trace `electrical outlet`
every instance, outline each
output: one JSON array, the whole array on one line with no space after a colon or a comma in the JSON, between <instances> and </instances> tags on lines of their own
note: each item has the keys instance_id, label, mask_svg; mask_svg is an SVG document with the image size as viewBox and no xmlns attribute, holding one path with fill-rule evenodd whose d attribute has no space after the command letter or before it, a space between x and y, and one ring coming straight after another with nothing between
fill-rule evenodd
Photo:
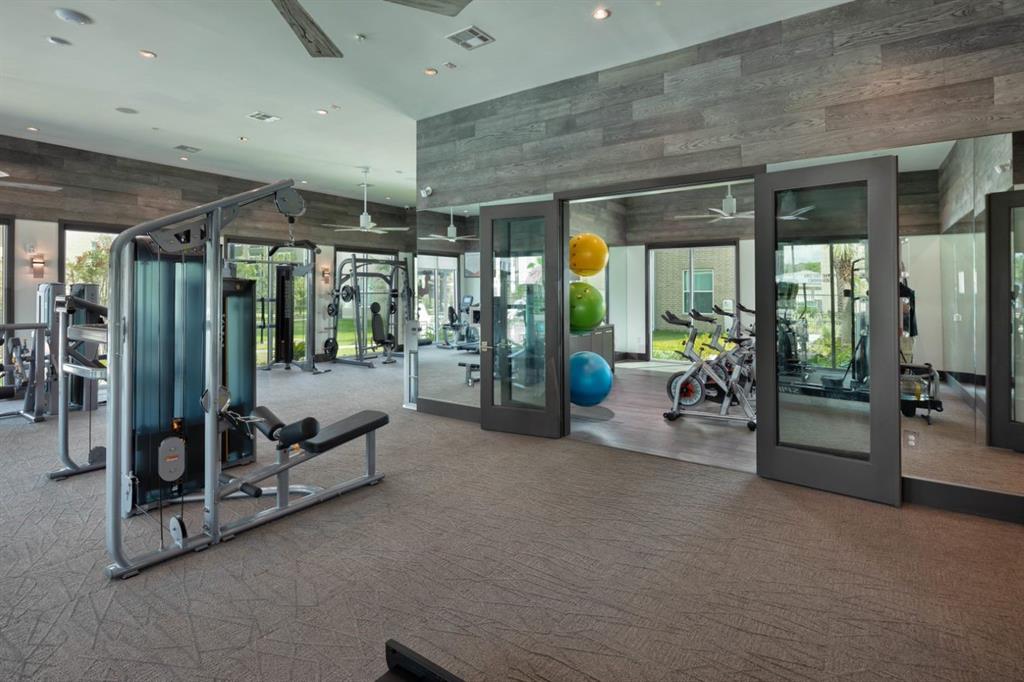
<instances>
[{"instance_id":1,"label":"electrical outlet","mask_svg":"<svg viewBox=\"0 0 1024 682\"><path fill-rule=\"evenodd\" d=\"M916 448L918 444L919 437L919 433L916 431L908 430L904 430L904 443L905 447Z\"/></svg>"}]
</instances>

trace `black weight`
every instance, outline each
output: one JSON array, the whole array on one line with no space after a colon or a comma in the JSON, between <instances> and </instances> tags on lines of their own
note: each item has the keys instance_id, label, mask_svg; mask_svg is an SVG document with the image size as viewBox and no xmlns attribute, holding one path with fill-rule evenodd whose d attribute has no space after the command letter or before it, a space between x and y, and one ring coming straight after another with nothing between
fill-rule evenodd
<instances>
[{"instance_id":1,"label":"black weight","mask_svg":"<svg viewBox=\"0 0 1024 682\"><path fill-rule=\"evenodd\" d=\"M328 337L324 342L324 352L329 360L333 360L337 356L338 348L338 344L335 338Z\"/></svg>"},{"instance_id":2,"label":"black weight","mask_svg":"<svg viewBox=\"0 0 1024 682\"><path fill-rule=\"evenodd\" d=\"M344 285L340 291L340 297L342 301L347 302L352 301L355 297L355 289L350 285Z\"/></svg>"},{"instance_id":3,"label":"black weight","mask_svg":"<svg viewBox=\"0 0 1024 682\"><path fill-rule=\"evenodd\" d=\"M338 309L337 305L333 302L328 304L327 308L327 312L328 316L333 317L337 316Z\"/></svg>"}]
</instances>

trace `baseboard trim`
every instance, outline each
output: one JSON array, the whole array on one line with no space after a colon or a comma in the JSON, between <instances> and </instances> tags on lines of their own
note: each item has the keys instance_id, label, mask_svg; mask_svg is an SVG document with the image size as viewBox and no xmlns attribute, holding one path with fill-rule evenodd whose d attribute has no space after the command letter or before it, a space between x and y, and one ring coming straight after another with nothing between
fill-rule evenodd
<instances>
[{"instance_id":1,"label":"baseboard trim","mask_svg":"<svg viewBox=\"0 0 1024 682\"><path fill-rule=\"evenodd\" d=\"M481 420L480 412L480 408L476 407L422 398L418 398L416 402L416 410L425 414L452 418L479 424Z\"/></svg>"},{"instance_id":2,"label":"baseboard trim","mask_svg":"<svg viewBox=\"0 0 1024 682\"><path fill-rule=\"evenodd\" d=\"M902 477L902 494L904 503L915 504L1021 524L1024 524L1024 496L957 485L925 479Z\"/></svg>"}]
</instances>

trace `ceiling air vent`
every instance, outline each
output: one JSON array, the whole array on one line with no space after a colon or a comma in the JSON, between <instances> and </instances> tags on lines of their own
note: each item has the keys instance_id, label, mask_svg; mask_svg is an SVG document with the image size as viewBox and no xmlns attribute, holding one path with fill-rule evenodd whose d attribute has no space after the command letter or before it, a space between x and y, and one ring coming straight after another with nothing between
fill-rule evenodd
<instances>
[{"instance_id":1,"label":"ceiling air vent","mask_svg":"<svg viewBox=\"0 0 1024 682\"><path fill-rule=\"evenodd\" d=\"M174 147L174 149L182 152L189 153L197 153L201 151L201 149L187 145L181 144L183 145L178 145Z\"/></svg>"},{"instance_id":2,"label":"ceiling air vent","mask_svg":"<svg viewBox=\"0 0 1024 682\"><path fill-rule=\"evenodd\" d=\"M493 37L481 29L475 26L471 26L446 36L448 39L467 50L472 50L491 43L495 41Z\"/></svg>"},{"instance_id":3,"label":"ceiling air vent","mask_svg":"<svg viewBox=\"0 0 1024 682\"><path fill-rule=\"evenodd\" d=\"M270 123L276 122L280 120L280 117L270 114L263 112L257 111L247 115L248 118L258 121Z\"/></svg>"}]
</instances>

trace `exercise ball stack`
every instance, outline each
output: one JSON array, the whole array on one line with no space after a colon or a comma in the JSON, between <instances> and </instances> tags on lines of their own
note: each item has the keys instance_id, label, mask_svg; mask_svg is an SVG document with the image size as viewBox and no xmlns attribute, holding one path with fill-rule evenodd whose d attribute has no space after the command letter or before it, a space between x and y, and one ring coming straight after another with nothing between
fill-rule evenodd
<instances>
[{"instance_id":1,"label":"exercise ball stack","mask_svg":"<svg viewBox=\"0 0 1024 682\"><path fill-rule=\"evenodd\" d=\"M611 390L613 382L613 374L607 361L598 354L588 351L581 351L570 355L570 401L577 405L587 407L596 405L603 401ZM587 332L601 324L605 315L605 303L599 291L585 282L571 282L570 287L570 331L575 332ZM607 245L600 236L590 233L582 233L571 237L569 247L569 267L572 272L582 277L588 277L598 274L606 267L609 255Z\"/></svg>"}]
</instances>

